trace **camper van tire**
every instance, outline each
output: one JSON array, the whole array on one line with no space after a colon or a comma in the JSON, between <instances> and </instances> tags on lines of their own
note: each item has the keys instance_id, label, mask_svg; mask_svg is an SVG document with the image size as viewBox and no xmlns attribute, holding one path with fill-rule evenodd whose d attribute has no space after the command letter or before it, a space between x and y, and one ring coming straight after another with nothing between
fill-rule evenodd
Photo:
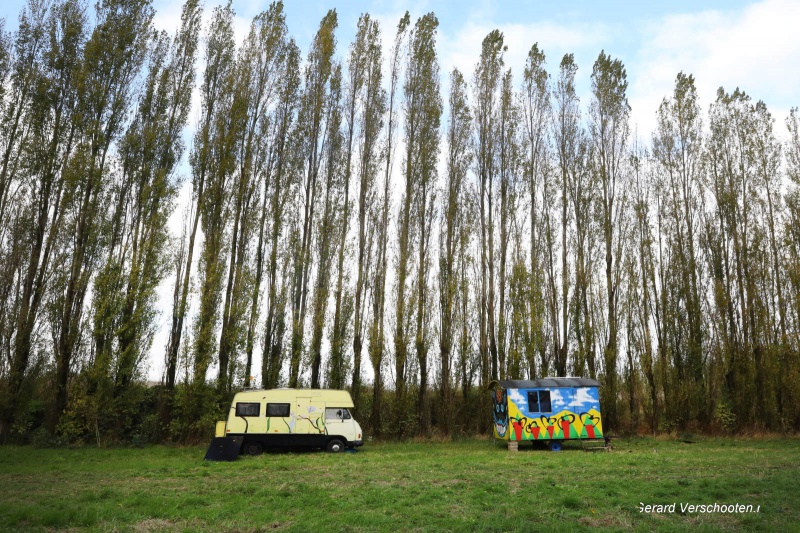
<instances>
[{"instance_id":1,"label":"camper van tire","mask_svg":"<svg viewBox=\"0 0 800 533\"><path fill-rule=\"evenodd\" d=\"M342 452L345 448L345 444L341 440L337 439L333 439L328 442L327 447L327 451L331 453L337 453Z\"/></svg>"},{"instance_id":2,"label":"camper van tire","mask_svg":"<svg viewBox=\"0 0 800 533\"><path fill-rule=\"evenodd\" d=\"M562 442L558 440L552 440L554 441L550 441L549 446L550 451L554 452L558 452L562 450Z\"/></svg>"},{"instance_id":3,"label":"camper van tire","mask_svg":"<svg viewBox=\"0 0 800 533\"><path fill-rule=\"evenodd\" d=\"M257 442L249 442L244 445L244 450L247 455L255 456L259 455L263 453L263 447L261 443Z\"/></svg>"}]
</instances>

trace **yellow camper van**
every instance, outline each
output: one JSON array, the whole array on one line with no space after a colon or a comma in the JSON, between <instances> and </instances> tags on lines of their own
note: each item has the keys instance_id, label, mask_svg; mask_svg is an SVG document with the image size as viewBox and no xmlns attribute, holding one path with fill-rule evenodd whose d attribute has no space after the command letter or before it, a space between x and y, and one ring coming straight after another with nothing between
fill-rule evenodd
<instances>
[{"instance_id":1,"label":"yellow camper van","mask_svg":"<svg viewBox=\"0 0 800 533\"><path fill-rule=\"evenodd\" d=\"M212 460L233 460L241 453L257 455L267 448L289 448L324 449L334 453L363 445L362 428L352 417L351 410L355 406L348 391L319 389L285 389L251 390L237 393L233 399L227 420L217 422L216 433L205 459Z\"/></svg>"}]
</instances>

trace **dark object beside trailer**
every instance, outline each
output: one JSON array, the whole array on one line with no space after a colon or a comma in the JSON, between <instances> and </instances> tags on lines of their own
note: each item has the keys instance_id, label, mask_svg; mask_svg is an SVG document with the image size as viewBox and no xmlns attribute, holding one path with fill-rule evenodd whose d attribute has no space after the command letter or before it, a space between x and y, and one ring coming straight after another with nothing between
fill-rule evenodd
<instances>
[{"instance_id":1,"label":"dark object beside trailer","mask_svg":"<svg viewBox=\"0 0 800 533\"><path fill-rule=\"evenodd\" d=\"M240 452L243 441L243 436L238 436L234 437L214 437L205 456L205 460L214 461L232 461L236 460Z\"/></svg>"}]
</instances>

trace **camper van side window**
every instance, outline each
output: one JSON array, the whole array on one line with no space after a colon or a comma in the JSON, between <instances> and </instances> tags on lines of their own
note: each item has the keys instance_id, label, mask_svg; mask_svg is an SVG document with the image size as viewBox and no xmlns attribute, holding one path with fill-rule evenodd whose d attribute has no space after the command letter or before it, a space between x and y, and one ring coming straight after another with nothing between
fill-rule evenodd
<instances>
[{"instance_id":1,"label":"camper van side window","mask_svg":"<svg viewBox=\"0 0 800 533\"><path fill-rule=\"evenodd\" d=\"M237 402L236 407L236 417L251 417L260 415L260 403Z\"/></svg>"},{"instance_id":2,"label":"camper van side window","mask_svg":"<svg viewBox=\"0 0 800 533\"><path fill-rule=\"evenodd\" d=\"M268 403L266 417L286 417L290 416L290 403Z\"/></svg>"}]
</instances>

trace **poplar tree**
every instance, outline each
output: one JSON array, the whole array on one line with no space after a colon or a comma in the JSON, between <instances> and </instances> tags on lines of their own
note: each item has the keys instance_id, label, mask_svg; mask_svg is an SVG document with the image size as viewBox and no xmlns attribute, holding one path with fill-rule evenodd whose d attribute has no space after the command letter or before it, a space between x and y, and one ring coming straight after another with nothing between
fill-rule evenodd
<instances>
[{"instance_id":1,"label":"poplar tree","mask_svg":"<svg viewBox=\"0 0 800 533\"><path fill-rule=\"evenodd\" d=\"M327 125L330 111L329 106L330 81L333 70L333 56L336 44L334 33L338 23L335 10L330 10L322 20L309 51L305 73L305 85L301 99L298 123L300 139L299 148L303 162L300 198L301 217L293 233L293 277L291 287L292 317L289 387L297 387L304 344L304 332L312 257L311 253L314 230L315 213L319 189L318 180L327 145L329 141Z\"/></svg>"},{"instance_id":2,"label":"poplar tree","mask_svg":"<svg viewBox=\"0 0 800 533\"><path fill-rule=\"evenodd\" d=\"M14 222L22 218L16 214L10 216L6 212L6 206L8 201L10 181L7 177L7 172L0 172L3 177L0 181L0 229L0 286L0 343L0 353L10 353L13 330L13 318L18 299L13 297L11 292L14 285L14 278L19 275L22 259L19 249L21 228L15 226ZM5 18L1 18L0 23L0 117L4 117L7 106L5 98L12 64L12 50L11 35L5 31ZM8 360L4 360L4 364L0 368L0 383L5 376ZM0 396L0 412L5 404L5 400ZM0 149L4 155L8 149L8 145ZM5 141L5 136L0 133L0 142ZM3 167L9 166L6 161ZM0 121L0 125L4 125L4 121Z\"/></svg>"},{"instance_id":3,"label":"poplar tree","mask_svg":"<svg viewBox=\"0 0 800 533\"><path fill-rule=\"evenodd\" d=\"M655 279L657 260L653 249L655 238L653 228L652 214L657 205L654 198L656 194L651 159L644 149L640 148L632 153L633 186L632 205L634 213L635 225L633 233L633 244L636 248L638 285L631 290L634 300L632 304L635 309L635 325L638 338L640 359L639 364L644 375L649 394L650 426L653 431L657 431L660 412L658 389L656 379L656 363L654 351L653 326L658 330L656 306L657 298Z\"/></svg>"},{"instance_id":4,"label":"poplar tree","mask_svg":"<svg viewBox=\"0 0 800 533\"><path fill-rule=\"evenodd\" d=\"M411 99L420 93L415 90L423 81L416 72L410 71L414 58L413 47L409 43L406 77L404 82L405 138L405 153L403 161L403 186L397 222L398 226L398 245L394 340L395 370L396 387L397 429L402 432L405 425L406 410L405 401L407 374L407 365L410 337L410 324L413 314L413 306L408 306L407 295L411 256L413 252L414 229L412 214L414 199L418 184L418 176L414 163L415 155L414 148L418 143L416 137L421 117L421 102ZM410 42L414 37L413 29L410 36ZM422 19L418 19L417 28Z\"/></svg>"},{"instance_id":5,"label":"poplar tree","mask_svg":"<svg viewBox=\"0 0 800 533\"><path fill-rule=\"evenodd\" d=\"M40 342L36 330L41 318L42 306L49 298L53 274L60 265L58 259L66 208L67 172L65 162L71 158L77 144L79 83L88 28L86 15L78 2L66 2L49 10L43 5L31 2L21 13L10 66L9 80L2 118L3 162L0 171L0 231L13 228L13 232L2 237L11 241L3 256L3 291L15 295L12 306L8 298L3 300L9 365L0 396L0 443L6 443L17 414L30 363ZM18 196L12 195L11 183L19 178ZM66 389L62 388L59 395L61 403L66 400ZM17 219L17 223L4 223L13 214ZM50 427L54 428L58 420L50 419ZM13 200L18 210L9 210ZM23 151L23 141L30 151ZM34 99L34 88L39 88Z\"/></svg>"},{"instance_id":6,"label":"poplar tree","mask_svg":"<svg viewBox=\"0 0 800 533\"><path fill-rule=\"evenodd\" d=\"M571 53L562 57L557 84L554 89L553 136L557 158L559 180L557 184L560 191L558 206L560 210L560 249L561 253L560 284L560 299L556 283L557 279L553 257L553 248L556 238L550 213L546 213L548 260L548 282L550 286L549 305L555 374L561 376L566 375L567 370L570 329L569 313L571 272L569 263L568 242L572 219L570 208L570 182L576 170L581 134L579 99L575 89L575 77L578 68ZM556 183L546 179L547 195L554 200ZM543 201L549 206L548 198Z\"/></svg>"},{"instance_id":7,"label":"poplar tree","mask_svg":"<svg viewBox=\"0 0 800 533\"><path fill-rule=\"evenodd\" d=\"M356 120L356 114L365 76L366 34L370 16L363 14L359 17L356 39L350 46L347 65L347 81L345 89L344 118L346 122L344 166L344 199L342 221L337 230L337 271L333 322L331 332L331 351L329 375L330 387L335 388L344 388L346 369L344 347L347 330L347 318L342 314L349 314L349 299L344 286L345 278L344 262L350 214L350 189L354 152L354 144L358 127Z\"/></svg>"},{"instance_id":8,"label":"poplar tree","mask_svg":"<svg viewBox=\"0 0 800 533\"><path fill-rule=\"evenodd\" d=\"M388 99L386 140L383 156L385 157L382 193L370 216L376 229L376 248L377 252L372 303L372 317L369 329L369 355L374 374L371 426L378 436L382 431L383 376L382 371L385 346L384 318L386 299L386 284L388 265L388 240L389 208L391 197L391 175L395 149L394 134L397 127L397 88L401 74L401 65L400 61L403 43L410 23L408 11L399 21L390 59L390 74Z\"/></svg>"},{"instance_id":9,"label":"poplar tree","mask_svg":"<svg viewBox=\"0 0 800 533\"><path fill-rule=\"evenodd\" d=\"M406 174L416 181L413 202L413 222L417 225L418 259L416 274L416 319L415 348L420 374L417 408L421 432L427 432L430 424L427 400L428 384L428 352L430 348L432 313L430 313L432 299L428 289L431 264L431 251L432 225L435 217L437 170L440 135L439 131L442 108L439 80L439 67L436 51L436 34L438 20L432 12L418 19L410 39L408 72L404 89L406 100L406 139L407 145Z\"/></svg>"},{"instance_id":10,"label":"poplar tree","mask_svg":"<svg viewBox=\"0 0 800 533\"><path fill-rule=\"evenodd\" d=\"M259 239L259 254L261 249L262 239L265 247L267 286L266 296L267 300L262 353L262 388L273 388L279 385L283 356L283 343L287 322L288 293L291 275L289 262L291 255L285 235L290 226L288 214L297 181L294 175L299 162L297 136L292 134L295 128L300 86L300 52L293 39L287 43L284 68L280 76L279 99L276 109L272 137L272 148L270 152L271 187L265 189L264 205L268 207L269 217L262 219L262 227L268 222L267 229L261 231Z\"/></svg>"},{"instance_id":11,"label":"poplar tree","mask_svg":"<svg viewBox=\"0 0 800 533\"><path fill-rule=\"evenodd\" d=\"M353 370L352 389L355 402L360 398L361 378L361 364L366 322L365 317L367 309L366 300L369 278L372 277L373 259L371 244L376 238L375 226L368 227L368 218L374 207L377 194L376 183L380 165L380 136L386 111L386 92L382 86L382 58L380 29L377 22L364 15L359 26L359 38L363 38L364 81L360 96L361 104L359 145L360 155L358 170L358 209L357 266L353 321ZM363 26L363 37L361 31Z\"/></svg>"},{"instance_id":12,"label":"poplar tree","mask_svg":"<svg viewBox=\"0 0 800 533\"><path fill-rule=\"evenodd\" d=\"M230 215L230 188L235 166L235 149L243 115L242 102L234 96L234 86L237 80L235 65L235 48L233 32L233 12L230 5L215 9L209 31L210 37L207 45L205 78L201 93L203 100L204 112L190 160L198 187L202 182L202 198L198 195L196 207L199 221L204 236L199 261L199 310L194 324L193 369L193 385L198 386L205 384L206 374L216 354L216 340L222 287L225 270L224 254L227 246L225 231Z\"/></svg>"},{"instance_id":13,"label":"poplar tree","mask_svg":"<svg viewBox=\"0 0 800 533\"><path fill-rule=\"evenodd\" d=\"M294 114L287 107L285 88L298 78L296 74L287 70L296 66L290 64L293 43L288 35L282 2L270 4L270 9L255 18L250 60L256 64L252 108L256 116L253 126L252 170L254 182L253 195L261 200L252 214L253 233L258 235L253 252L252 281L247 298L250 306L244 343L245 359L243 376L244 383L250 383L253 365L253 357L260 314L260 303L269 237L270 203L272 196L279 193L285 166L284 161L286 140ZM263 356L265 360L269 351L265 350Z\"/></svg>"},{"instance_id":14,"label":"poplar tree","mask_svg":"<svg viewBox=\"0 0 800 533\"><path fill-rule=\"evenodd\" d=\"M658 362L656 351L658 335L652 335L659 332L658 287L655 274L660 260L655 251L660 193L655 161L635 135L630 155L631 185L630 189L631 227L628 246L630 251L625 259L625 270L628 281L622 306L626 324L627 364L625 379L628 388L629 418L627 422L632 426L638 426L640 416L644 415L654 432L658 426L663 404L659 395Z\"/></svg>"},{"instance_id":15,"label":"poplar tree","mask_svg":"<svg viewBox=\"0 0 800 533\"><path fill-rule=\"evenodd\" d=\"M663 318L670 321L658 326L666 331L672 329L682 333L672 338L687 338L686 346L673 346L671 351L674 355L672 368L676 374L669 384L665 383L669 407L674 408L668 415L675 416L691 408L683 402L678 402L679 391L689 385L691 397L700 400L703 377L703 322L699 282L701 275L698 249L704 209L702 120L693 76L682 73L677 74L673 96L664 99L657 113L658 125L653 137L653 153L661 175L665 213L669 223L661 230L669 245L670 262L680 290L676 304L680 307L673 312L663 309ZM665 336L662 340L666 351L669 342Z\"/></svg>"},{"instance_id":16,"label":"poplar tree","mask_svg":"<svg viewBox=\"0 0 800 533\"><path fill-rule=\"evenodd\" d=\"M800 422L800 409L797 402L800 397L800 362L796 356L800 339L798 335L798 325L800 325L800 118L797 108L792 108L786 122L788 137L784 145L786 172L790 182L786 196L786 218L782 230L787 245L784 270L787 281L787 315L791 317L790 354L785 371L784 393L781 399L786 421Z\"/></svg>"},{"instance_id":17,"label":"poplar tree","mask_svg":"<svg viewBox=\"0 0 800 533\"><path fill-rule=\"evenodd\" d=\"M520 153L518 125L520 118L513 89L513 79L510 68L503 77L501 85L499 120L499 148L498 159L499 189L499 212L500 218L499 237L498 316L497 340L498 362L498 377L503 378L507 377L507 354L509 337L515 338L523 326L517 321L509 321L507 302L508 296L509 262L513 262L515 258L510 258L508 248L511 241L518 232L517 209Z\"/></svg>"},{"instance_id":18,"label":"poplar tree","mask_svg":"<svg viewBox=\"0 0 800 533\"><path fill-rule=\"evenodd\" d=\"M478 203L480 211L480 311L479 315L480 351L482 358L482 369L481 386L486 386L490 379L498 379L498 368L496 310L495 211L495 189L499 180L497 164L500 141L497 133L500 102L500 86L504 62L503 55L507 48L501 31L495 30L484 37L480 59L475 70L473 83L474 91L474 130L475 172L478 183Z\"/></svg>"},{"instance_id":19,"label":"poplar tree","mask_svg":"<svg viewBox=\"0 0 800 533\"><path fill-rule=\"evenodd\" d=\"M593 311L596 305L593 288L594 274L592 263L597 254L597 245L596 216L598 195L597 183L592 174L592 165L593 149L585 131L581 130L578 134L575 157L569 178L568 193L574 219L575 261L574 275L575 273L573 300L570 306L573 311L572 329L576 343L575 355L572 366L575 375L586 375L596 379L598 367L596 354L597 334L597 326Z\"/></svg>"},{"instance_id":20,"label":"poplar tree","mask_svg":"<svg viewBox=\"0 0 800 533\"><path fill-rule=\"evenodd\" d=\"M783 369L792 369L798 367L790 353L787 320L787 306L784 287L787 283L781 230L784 218L783 176L780 170L782 155L782 147L773 130L774 120L763 100L755 104L754 113L755 128L754 137L756 179L762 201L766 200L766 210L762 210L762 218L765 222L768 239L768 258L760 259L769 266L762 266L766 271L768 280L763 280L760 289L764 294L766 309L764 334L770 345L761 369L765 387L770 389L767 379L775 386L775 409L781 418L786 417L787 386L789 382Z\"/></svg>"},{"instance_id":21,"label":"poplar tree","mask_svg":"<svg viewBox=\"0 0 800 533\"><path fill-rule=\"evenodd\" d=\"M227 282L223 307L219 348L220 369L218 383L221 390L230 392L238 353L246 348L248 359L245 364L248 370L252 364L252 347L253 321L247 319L247 304L251 297L253 278L261 275L252 271L251 259L252 253L251 241L256 230L258 217L256 200L268 148L265 144L270 126L270 110L275 102L287 31L282 3L276 2L266 11L255 17L238 59L236 92L238 104L233 109L241 110L242 116L238 125L242 130L236 148L237 168L234 182L232 223Z\"/></svg>"},{"instance_id":22,"label":"poplar tree","mask_svg":"<svg viewBox=\"0 0 800 533\"><path fill-rule=\"evenodd\" d=\"M710 134L707 153L712 190L714 223L708 227L708 238L714 254L714 279L719 288L716 292L717 314L723 318L720 329L723 342L725 382L737 422L768 426L778 413L780 380L776 373L778 348L772 332L778 329L771 321L770 301L773 297L770 278L776 274L770 268L769 210L767 196L771 194L765 174L764 162L775 158L778 145L770 138L771 122L763 103L752 104L750 97L739 89L730 94L720 88L710 112ZM760 398L758 402L751 402L752 397Z\"/></svg>"},{"instance_id":23,"label":"poplar tree","mask_svg":"<svg viewBox=\"0 0 800 533\"><path fill-rule=\"evenodd\" d=\"M111 389L104 392L115 398L122 397L133 379L138 378L139 366L149 351L155 327L157 287L167 272L168 220L177 192L178 182L174 172L184 150L181 135L188 116L194 77L194 63L199 31L201 11L197 2L192 0L184 6L181 27L171 42L164 31L154 39L149 61L149 71L135 116L120 144L122 171L113 197L108 230L105 264L94 284L94 362L92 388L99 387L108 379ZM103 391L95 390L98 405L103 405Z\"/></svg>"},{"instance_id":24,"label":"poplar tree","mask_svg":"<svg viewBox=\"0 0 800 533\"><path fill-rule=\"evenodd\" d=\"M545 69L545 54L535 43L529 51L526 59L520 103L524 149L523 171L529 201L529 250L530 258L527 312L529 321L528 334L528 343L525 347L526 364L531 378L537 375L535 360L537 355L547 349L544 342L546 313L545 300L545 275L543 265L542 229L541 212L545 207L541 200L541 188L548 165L548 126L551 112L549 76Z\"/></svg>"},{"instance_id":25,"label":"poplar tree","mask_svg":"<svg viewBox=\"0 0 800 533\"><path fill-rule=\"evenodd\" d=\"M618 305L621 295L620 290L622 279L626 222L628 171L625 167L628 155L629 120L630 108L627 99L627 74L622 63L601 52L593 67L592 78L592 100L589 113L589 129L593 145L594 164L593 169L599 182L601 218L605 258L606 296L607 300L606 319L607 334L604 350L604 381L605 415L611 428L618 422L616 407L618 343Z\"/></svg>"},{"instance_id":26,"label":"poplar tree","mask_svg":"<svg viewBox=\"0 0 800 533\"><path fill-rule=\"evenodd\" d=\"M66 166L65 216L61 246L65 267L55 281L53 336L56 340L54 348L56 369L55 401L49 427L54 432L67 405L67 388L71 365L80 348L84 303L92 275L99 265L103 245L100 234L105 217L104 203L107 199L112 145L124 131L125 117L132 94L132 87L144 60L153 11L148 1L141 0L107 0L98 4L96 13L98 22L84 48L83 60L77 74L76 149Z\"/></svg>"},{"instance_id":27,"label":"poplar tree","mask_svg":"<svg viewBox=\"0 0 800 533\"><path fill-rule=\"evenodd\" d=\"M317 225L317 276L314 291L311 349L311 388L319 388L321 381L322 343L332 270L335 253L335 244L338 228L346 227L346 218L339 214L346 211L346 176L343 170L342 158L343 137L340 130L342 118L341 99L341 86L342 80L341 65L337 64L333 69L330 81L329 101L327 107L329 115L326 121L327 130L325 134L328 139L325 151L322 213Z\"/></svg>"},{"instance_id":28,"label":"poplar tree","mask_svg":"<svg viewBox=\"0 0 800 533\"><path fill-rule=\"evenodd\" d=\"M471 117L468 101L466 81L458 69L453 69L450 76L449 117L447 128L447 152L445 184L443 188L439 240L439 255L438 262L440 330L439 335L440 365L440 411L441 429L446 436L452 430L454 405L453 389L454 385L453 367L455 342L458 332L458 319L466 321L466 317L459 317L459 262L464 251L460 245L462 233L466 226L467 180L472 155L469 149Z\"/></svg>"},{"instance_id":29,"label":"poplar tree","mask_svg":"<svg viewBox=\"0 0 800 533\"><path fill-rule=\"evenodd\" d=\"M359 18L355 40L351 43L348 59L348 76L346 106L347 137L345 173L346 177L344 209L338 237L338 256L335 311L331 339L331 360L329 381L332 387L344 387L346 370L344 351L348 318L352 311L353 321L353 371L351 387L354 399L357 404L361 386L361 364L364 330L364 314L366 291L366 279L370 261L370 254L366 222L374 201L378 143L385 106L385 92L382 87L380 31L378 23L367 14L362 14ZM357 178L357 229L356 284L354 295L345 293L345 253L352 201L350 197L350 187L353 176L354 165Z\"/></svg>"},{"instance_id":30,"label":"poplar tree","mask_svg":"<svg viewBox=\"0 0 800 533\"><path fill-rule=\"evenodd\" d=\"M9 209L12 198L12 182L20 164L21 146L30 131L26 126L26 113L33 103L35 83L47 75L47 68L43 69L41 65L49 38L59 39L53 32L59 27L69 30L65 36L76 49L62 52L66 54L77 54L85 39L81 34L87 21L76 2L60 8L75 17L72 28L66 20L59 21L56 9L48 12L47 5L30 1L20 12L17 31L11 36L4 31L5 19L0 30L0 101L2 116L1 142L2 158L0 165L0 221L10 222ZM3 223L2 237L7 237L6 231L10 224ZM67 68L74 68L74 64L67 63ZM50 46L62 44L57 41ZM57 47L53 52L59 54Z\"/></svg>"},{"instance_id":31,"label":"poplar tree","mask_svg":"<svg viewBox=\"0 0 800 533\"><path fill-rule=\"evenodd\" d=\"M188 309L191 276L197 233L206 199L206 190L209 174L212 170L212 141L215 136L217 117L222 98L223 83L232 60L232 38L230 30L230 22L232 15L229 5L227 8L218 7L214 9L209 27L209 38L206 44L204 73L200 89L201 113L189 158L191 169L193 211L191 215L191 224L188 236L188 243L182 243L181 252L176 259L176 277L173 295L171 324L165 358L165 386L168 397L175 388L180 347L184 331L184 323ZM167 398L161 420L167 422L169 409ZM202 378L204 381L206 369L202 367Z\"/></svg>"},{"instance_id":32,"label":"poplar tree","mask_svg":"<svg viewBox=\"0 0 800 533\"><path fill-rule=\"evenodd\" d=\"M439 122L441 114L441 100L438 81L439 69L435 47L435 39L438 20L432 12L417 20L410 36L406 75L404 82L405 112L404 131L405 135L404 188L398 219L398 253L395 339L396 388L398 415L398 431L403 432L408 421L405 412L408 348L411 339L412 321L416 314L416 324L414 341L420 373L419 391L417 401L417 416L423 430L427 427L426 403L427 373L427 355L429 347L429 335L424 312L427 302L427 283L429 264L433 193L436 176L436 163L439 151ZM407 302L406 290L413 269L412 254L417 251L416 287L411 288L413 297Z\"/></svg>"}]
</instances>

